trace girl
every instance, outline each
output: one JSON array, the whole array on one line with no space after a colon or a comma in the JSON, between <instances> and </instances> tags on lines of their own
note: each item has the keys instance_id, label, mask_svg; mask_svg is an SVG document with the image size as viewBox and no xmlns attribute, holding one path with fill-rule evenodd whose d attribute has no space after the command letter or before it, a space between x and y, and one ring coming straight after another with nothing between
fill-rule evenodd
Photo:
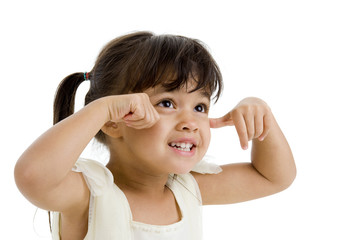
<instances>
[{"instance_id":1,"label":"girl","mask_svg":"<svg viewBox=\"0 0 361 240\"><path fill-rule=\"evenodd\" d=\"M270 109L264 101L256 98L247 98L238 103L235 108L224 116L216 119L207 118L212 95L217 101L221 93L222 79L217 65L201 42L186 37L167 35L156 36L148 32L136 32L113 40L101 51L93 69L88 73L75 73L65 78L59 86L54 104L54 126L44 133L22 154L15 167L15 177L17 185L26 198L38 207L53 211L52 239L202 239L200 205L236 203L269 195L287 188L295 178L296 170L291 151ZM202 162L210 141L210 129L234 125L237 131L242 148L247 149L248 141L252 140L252 163L231 164L220 167ZM109 163L105 166L94 161L78 158L93 136L110 150ZM76 89L84 80L90 80L90 88L85 99L85 107L73 115Z\"/></svg>"}]
</instances>

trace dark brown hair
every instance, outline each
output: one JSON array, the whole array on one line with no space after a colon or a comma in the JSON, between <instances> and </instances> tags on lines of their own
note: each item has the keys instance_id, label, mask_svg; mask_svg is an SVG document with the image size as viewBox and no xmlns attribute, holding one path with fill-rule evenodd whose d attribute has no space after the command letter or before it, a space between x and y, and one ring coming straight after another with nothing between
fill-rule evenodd
<instances>
[{"instance_id":1,"label":"dark brown hair","mask_svg":"<svg viewBox=\"0 0 361 240\"><path fill-rule=\"evenodd\" d=\"M202 42L198 40L181 36L169 35L155 35L150 32L137 32L119 37L109 42L102 50L99 55L93 68L89 73L90 79L90 88L85 98L85 105L99 98L111 95L116 95L141 92L149 88L161 85L168 91L176 90L187 84L188 80L191 78L196 82L195 87L192 91L201 89L205 91L217 101L220 96L222 89L222 77L218 66ZM60 83L55 97L54 106L54 117L53 122L54 124L74 113L74 103L76 91L79 85L85 80L83 71L68 76ZM100 130L95 138L101 143L105 143L105 136Z\"/></svg>"}]
</instances>

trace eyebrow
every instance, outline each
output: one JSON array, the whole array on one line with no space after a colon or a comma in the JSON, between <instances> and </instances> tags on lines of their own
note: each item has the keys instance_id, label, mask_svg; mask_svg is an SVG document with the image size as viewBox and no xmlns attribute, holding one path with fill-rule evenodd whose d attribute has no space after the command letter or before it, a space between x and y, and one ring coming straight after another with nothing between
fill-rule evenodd
<instances>
[{"instance_id":1,"label":"eyebrow","mask_svg":"<svg viewBox=\"0 0 361 240\"><path fill-rule=\"evenodd\" d=\"M202 96L210 100L211 99L211 95L206 91L202 91L200 92Z\"/></svg>"},{"instance_id":2,"label":"eyebrow","mask_svg":"<svg viewBox=\"0 0 361 240\"><path fill-rule=\"evenodd\" d=\"M158 87L153 89L155 90L151 92L150 95L150 96L154 96L154 95L170 93L177 91L177 89L176 89L172 91L168 91L163 87ZM209 92L202 90L196 90L199 91L199 92L201 96L207 98L209 101L211 98L211 94ZM187 93L192 93L193 91L194 90L190 91Z\"/></svg>"}]
</instances>

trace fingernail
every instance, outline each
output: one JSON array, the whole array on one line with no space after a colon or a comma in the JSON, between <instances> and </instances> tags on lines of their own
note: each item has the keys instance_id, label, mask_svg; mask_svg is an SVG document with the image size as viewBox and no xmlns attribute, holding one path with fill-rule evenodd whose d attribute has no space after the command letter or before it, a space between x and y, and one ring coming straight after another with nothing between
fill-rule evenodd
<instances>
[{"instance_id":1,"label":"fingernail","mask_svg":"<svg viewBox=\"0 0 361 240\"><path fill-rule=\"evenodd\" d=\"M248 148L248 146L246 145L242 147L244 149L242 150L247 150Z\"/></svg>"}]
</instances>

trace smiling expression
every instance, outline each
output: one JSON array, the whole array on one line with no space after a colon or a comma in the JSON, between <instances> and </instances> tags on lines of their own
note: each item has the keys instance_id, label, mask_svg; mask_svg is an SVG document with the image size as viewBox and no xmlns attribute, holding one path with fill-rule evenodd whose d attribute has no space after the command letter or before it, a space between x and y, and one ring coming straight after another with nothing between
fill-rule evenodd
<instances>
[{"instance_id":1,"label":"smiling expression","mask_svg":"<svg viewBox=\"0 0 361 240\"><path fill-rule=\"evenodd\" d=\"M183 87L178 90L168 92L159 86L145 91L149 96L151 102L159 114L160 119L153 127L139 130L124 126L122 140L122 158L127 159L136 166L141 166L142 170L158 174L163 173L170 173L183 174L191 171L195 164L201 160L205 154L209 145L210 139L210 129L208 116L208 112L210 104L209 96L201 90L190 92L189 88Z\"/></svg>"}]
</instances>

